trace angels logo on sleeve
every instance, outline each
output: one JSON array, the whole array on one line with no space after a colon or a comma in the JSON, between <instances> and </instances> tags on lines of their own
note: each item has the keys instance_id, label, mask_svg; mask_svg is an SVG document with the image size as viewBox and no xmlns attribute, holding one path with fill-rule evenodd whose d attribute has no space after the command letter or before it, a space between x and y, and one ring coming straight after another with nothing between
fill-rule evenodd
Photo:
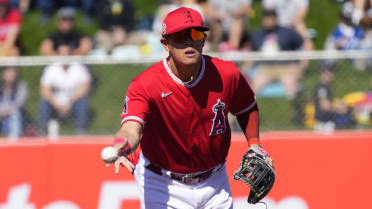
<instances>
[{"instance_id":1,"label":"angels logo on sleeve","mask_svg":"<svg viewBox=\"0 0 372 209\"><path fill-rule=\"evenodd\" d=\"M215 114L213 121L212 130L211 128L210 136L211 136L223 133L226 131L226 125L224 111L225 107L225 103L224 103L220 101L222 100L218 99L216 104L213 106L212 110Z\"/></svg>"},{"instance_id":2,"label":"angels logo on sleeve","mask_svg":"<svg viewBox=\"0 0 372 209\"><path fill-rule=\"evenodd\" d=\"M124 100L124 102L122 114L127 114L128 108L128 104L127 104L129 100L130 99L126 96Z\"/></svg>"}]
</instances>

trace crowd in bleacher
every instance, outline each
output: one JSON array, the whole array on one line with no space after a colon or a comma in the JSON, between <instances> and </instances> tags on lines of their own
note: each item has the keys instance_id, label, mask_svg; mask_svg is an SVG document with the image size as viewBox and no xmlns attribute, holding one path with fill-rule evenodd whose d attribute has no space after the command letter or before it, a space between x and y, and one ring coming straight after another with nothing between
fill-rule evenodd
<instances>
[{"instance_id":1,"label":"crowd in bleacher","mask_svg":"<svg viewBox=\"0 0 372 209\"><path fill-rule=\"evenodd\" d=\"M151 17L143 17L139 20L134 0L34 0L0 0L0 56L15 56L20 55L20 47L19 36L22 26L22 18L27 17L27 12L31 9L40 11L39 22L40 26L50 22L53 16L57 15L58 30L42 42L40 49L40 55L56 55L56 48L62 42L69 42L73 48L73 54L81 55L88 54L127 56L134 56L142 54L156 54L163 49L158 40L161 35L162 26L161 22L167 12L182 6L190 7L200 12L203 16L206 23L211 29L208 34L206 50L221 52L240 50L263 50L267 51L284 50L280 48L270 47L255 48L252 37L255 32L249 28L249 20L260 14L260 16L265 16L265 10L273 11L272 15L276 16L277 26L292 29L302 37L303 41L300 49L309 50L314 49L313 39L316 35L316 31L309 29L305 21L308 15L310 0L260 0L263 10L253 10L253 0L158 0L158 7ZM371 24L372 11L369 0L353 0L347 1L343 0L344 4L341 9L340 24L330 36L325 44L325 49L340 49L361 48L370 42L368 30ZM74 27L77 11L81 12L84 24L97 24L97 30L92 37L85 36ZM360 44L364 40L366 44Z\"/></svg>"},{"instance_id":2,"label":"crowd in bleacher","mask_svg":"<svg viewBox=\"0 0 372 209\"><path fill-rule=\"evenodd\" d=\"M0 50L0 52L7 51L7 55L12 56L20 54L18 37L22 26L22 15L27 16L27 12L30 8L39 10L41 14L39 20L40 26L52 20L53 14L57 14L59 31L44 40L40 48L40 55L56 55L56 45L50 45L57 42L70 41L73 47L82 47L75 54L85 54L89 53L98 54L129 55L158 53L161 48L159 41L154 41L160 37L162 27L161 23L164 16L168 12L182 6L191 7L202 13L206 24L212 29L208 34L206 50L223 52L234 50L251 50L249 27L249 19L253 17L259 12L252 9L252 0L179 0L159 1L159 7L150 18L138 20L134 1L130 0L83 0L79 1L73 0L0 0L0 12L1 42L6 42L13 50ZM292 28L304 38L305 42L304 47L308 49L313 47L304 21L309 7L309 0L294 0L290 1L274 0L263 0L262 4L265 9L271 9L275 11L278 18L278 24L283 27ZM97 23L98 29L93 37L85 37L90 40L76 43L84 35L73 28L77 10L82 12L84 24ZM71 39L66 41L67 35ZM50 47L54 47L53 51Z\"/></svg>"}]
</instances>

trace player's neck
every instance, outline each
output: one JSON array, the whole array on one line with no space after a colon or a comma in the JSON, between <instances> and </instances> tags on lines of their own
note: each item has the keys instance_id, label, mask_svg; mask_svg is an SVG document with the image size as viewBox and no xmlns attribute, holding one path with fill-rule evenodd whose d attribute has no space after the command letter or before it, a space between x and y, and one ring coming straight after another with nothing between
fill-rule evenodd
<instances>
[{"instance_id":1,"label":"player's neck","mask_svg":"<svg viewBox=\"0 0 372 209\"><path fill-rule=\"evenodd\" d=\"M196 79L199 74L201 67L201 59L198 63L190 65L184 65L174 62L174 60L173 59L169 59L168 62L168 64L172 73L185 83L190 83Z\"/></svg>"}]
</instances>

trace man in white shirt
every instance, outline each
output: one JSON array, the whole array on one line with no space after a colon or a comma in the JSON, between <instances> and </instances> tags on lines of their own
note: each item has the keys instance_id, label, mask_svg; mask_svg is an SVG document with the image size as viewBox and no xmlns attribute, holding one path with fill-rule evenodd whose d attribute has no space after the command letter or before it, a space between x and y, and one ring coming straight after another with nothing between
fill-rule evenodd
<instances>
[{"instance_id":1,"label":"man in white shirt","mask_svg":"<svg viewBox=\"0 0 372 209\"><path fill-rule=\"evenodd\" d=\"M45 130L50 119L54 116L58 119L63 119L71 117L75 118L76 134L83 134L85 130L88 119L88 95L90 88L91 76L87 67L78 63L67 64L55 63L46 67L41 78L40 85L41 98L39 113L39 117L41 128ZM59 48L59 55L69 55L71 51L70 46L64 45Z\"/></svg>"}]
</instances>

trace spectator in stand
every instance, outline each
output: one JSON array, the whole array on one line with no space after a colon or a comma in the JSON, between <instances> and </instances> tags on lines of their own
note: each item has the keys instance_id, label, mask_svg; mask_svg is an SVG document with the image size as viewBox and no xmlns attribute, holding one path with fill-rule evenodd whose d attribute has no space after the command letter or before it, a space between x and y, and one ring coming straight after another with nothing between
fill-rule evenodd
<instances>
[{"instance_id":1,"label":"spectator in stand","mask_svg":"<svg viewBox=\"0 0 372 209\"><path fill-rule=\"evenodd\" d=\"M360 50L362 49L367 50L371 50L370 40L369 33L365 34L363 28L357 25L353 24L352 20L352 16L354 12L355 8L351 2L345 2L342 6L340 17L341 15L341 21L337 26L327 38L325 45L325 50ZM371 60L359 59L354 59L352 61L357 70L366 70L367 65L371 66ZM328 61L331 62L336 62L334 61Z\"/></svg>"},{"instance_id":2,"label":"spectator in stand","mask_svg":"<svg viewBox=\"0 0 372 209\"><path fill-rule=\"evenodd\" d=\"M110 54L115 46L119 46L127 43L131 32L134 28L135 20L135 9L132 0L100 0L97 6L97 18L99 26L99 30L96 32L95 37L98 49L103 49L105 52Z\"/></svg>"},{"instance_id":3,"label":"spectator in stand","mask_svg":"<svg viewBox=\"0 0 372 209\"><path fill-rule=\"evenodd\" d=\"M369 32L371 31L372 25L372 0L352 0L351 2L353 3L354 9L352 15L351 20L354 25L359 25Z\"/></svg>"},{"instance_id":4,"label":"spectator in stand","mask_svg":"<svg viewBox=\"0 0 372 209\"><path fill-rule=\"evenodd\" d=\"M85 55L91 50L93 45L91 39L87 36L84 35L75 29L75 21L76 11L72 8L66 7L60 9L57 14L58 18L57 27L58 27L57 31L49 36L49 37L42 41L40 49L40 54L48 56L53 56L58 55L57 49L62 45L67 45L72 49L71 55Z\"/></svg>"},{"instance_id":5,"label":"spectator in stand","mask_svg":"<svg viewBox=\"0 0 372 209\"><path fill-rule=\"evenodd\" d=\"M208 3L209 7L207 11L207 18L211 26L211 33L213 37L213 47L216 43L220 43L217 47L219 51L224 52L222 51L236 50L239 48L242 38L243 34L245 34L245 30L247 23L247 17L251 10L251 0L209 0ZM224 41L224 37L228 37L226 41Z\"/></svg>"},{"instance_id":6,"label":"spectator in stand","mask_svg":"<svg viewBox=\"0 0 372 209\"><path fill-rule=\"evenodd\" d=\"M280 26L277 23L276 11L271 9L264 9L263 14L263 28L262 28L252 34L252 47L254 51L260 51L269 55L274 54L280 51L288 51L301 50L303 43L303 39L301 35L293 29ZM259 63L257 72L252 80L252 85L257 95L263 87L275 80L279 80L283 85L285 90L286 96L291 99L294 98L297 92L298 82L302 74L303 70L299 62L297 61L290 61L286 62L280 61L275 61L271 62L267 62Z\"/></svg>"},{"instance_id":7,"label":"spectator in stand","mask_svg":"<svg viewBox=\"0 0 372 209\"><path fill-rule=\"evenodd\" d=\"M315 87L313 100L315 109L315 118L316 122L315 127L316 130L325 131L332 131L336 128L342 128L349 127L355 123L351 111L343 100L334 100L331 88L331 84L334 78L334 64L324 64L322 67L322 71L320 77L319 83Z\"/></svg>"},{"instance_id":8,"label":"spectator in stand","mask_svg":"<svg viewBox=\"0 0 372 209\"><path fill-rule=\"evenodd\" d=\"M351 2L353 5L355 9L353 11L351 15L351 22L355 25L360 25L364 27L371 27L372 21L372 0L352 0Z\"/></svg>"},{"instance_id":9,"label":"spectator in stand","mask_svg":"<svg viewBox=\"0 0 372 209\"><path fill-rule=\"evenodd\" d=\"M22 17L20 12L16 9L10 6L9 0L0 0L0 56L17 56L20 54L19 41L19 35L21 28L21 23Z\"/></svg>"},{"instance_id":10,"label":"spectator in stand","mask_svg":"<svg viewBox=\"0 0 372 209\"><path fill-rule=\"evenodd\" d=\"M343 95L342 99L352 110L355 120L356 124L367 125L371 125L372 123L372 119L371 121L372 115L372 75L369 79L370 88L367 91L367 89L360 91L351 92L344 95Z\"/></svg>"},{"instance_id":11,"label":"spectator in stand","mask_svg":"<svg viewBox=\"0 0 372 209\"><path fill-rule=\"evenodd\" d=\"M42 14L40 18L40 24L46 24L50 19L57 8L62 7L72 7L76 9L76 8L80 7L84 12L84 19L83 19L86 24L90 24L93 18L95 8L96 0L37 0L36 3L36 7L40 9Z\"/></svg>"},{"instance_id":12,"label":"spectator in stand","mask_svg":"<svg viewBox=\"0 0 372 209\"><path fill-rule=\"evenodd\" d=\"M21 13L24 14L29 10L30 6L31 0L10 0L11 5L16 8L18 8Z\"/></svg>"},{"instance_id":13,"label":"spectator in stand","mask_svg":"<svg viewBox=\"0 0 372 209\"><path fill-rule=\"evenodd\" d=\"M308 12L309 4L309 0L263 0L263 7L266 9L273 9L277 12L278 18L278 24L283 27L287 27L295 29L299 33L300 33L304 40L303 46L304 50L311 50L314 48L313 43L311 36L308 31L305 21Z\"/></svg>"},{"instance_id":14,"label":"spectator in stand","mask_svg":"<svg viewBox=\"0 0 372 209\"><path fill-rule=\"evenodd\" d=\"M88 121L88 97L91 87L91 76L87 67L78 63L67 64L55 63L46 67L41 77L40 85L41 99L39 109L39 116L40 126L45 134L47 131L48 123L50 123L52 118L59 121L73 117L75 121L76 131L77 134L84 134L85 132ZM57 49L59 55L64 56L71 55L72 51L71 47L68 45L60 45Z\"/></svg>"},{"instance_id":15,"label":"spectator in stand","mask_svg":"<svg viewBox=\"0 0 372 209\"><path fill-rule=\"evenodd\" d=\"M352 15L354 11L353 5L350 1L343 4L341 11L341 21L333 31L328 37L325 44L325 50L354 50L361 49L361 43L364 37L364 31L361 27L357 26L352 23Z\"/></svg>"},{"instance_id":16,"label":"spectator in stand","mask_svg":"<svg viewBox=\"0 0 372 209\"><path fill-rule=\"evenodd\" d=\"M15 139L22 136L23 124L23 108L27 99L28 95L28 90L27 83L24 81L19 79L19 68L9 66L2 69L1 79L0 86L0 124L2 136L3 135L7 136L11 139Z\"/></svg>"}]
</instances>

